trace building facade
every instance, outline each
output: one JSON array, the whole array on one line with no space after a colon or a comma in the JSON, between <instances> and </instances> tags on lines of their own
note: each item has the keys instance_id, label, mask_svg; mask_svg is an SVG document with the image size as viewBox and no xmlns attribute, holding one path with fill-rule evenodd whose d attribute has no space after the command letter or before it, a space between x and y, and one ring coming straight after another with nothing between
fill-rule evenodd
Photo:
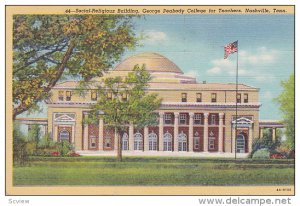
<instances>
[{"instance_id":1,"label":"building facade","mask_svg":"<svg viewBox=\"0 0 300 206\"><path fill-rule=\"evenodd\" d=\"M236 148L236 153L249 153L252 149L252 140L260 136L259 125L259 89L242 84L238 85L237 103L238 109L238 114L236 119L236 85L231 83L198 83L195 78L184 74L177 65L162 55L155 53L142 53L128 58L123 61L112 70L107 73L104 77L93 79L91 85L99 83L105 78L118 76L125 77L133 69L136 64L145 64L146 68L151 74L152 78L147 93L157 93L162 100L159 110L159 125L151 126L138 130L134 125L127 125L127 131L122 134L122 146L124 151L154 151L204 152L234 153ZM80 96L76 90L79 82L73 81L66 81L56 85L52 90L52 97L47 101L48 111L48 131L54 141L68 140L75 145L75 150L109 151L117 149L115 132L108 128L100 118L99 124L85 124L83 120L89 112L89 107L97 101L96 86L88 90L86 96Z\"/></svg>"}]
</instances>

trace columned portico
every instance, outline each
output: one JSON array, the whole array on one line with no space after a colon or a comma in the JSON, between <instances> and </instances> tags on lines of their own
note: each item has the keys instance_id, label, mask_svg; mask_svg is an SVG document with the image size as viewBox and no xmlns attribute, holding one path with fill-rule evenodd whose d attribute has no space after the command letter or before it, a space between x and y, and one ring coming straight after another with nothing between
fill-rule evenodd
<instances>
[{"instance_id":1,"label":"columned portico","mask_svg":"<svg viewBox=\"0 0 300 206\"><path fill-rule=\"evenodd\" d=\"M209 113L204 113L204 135L203 148L204 152L208 152L208 119Z\"/></svg>"},{"instance_id":2,"label":"columned portico","mask_svg":"<svg viewBox=\"0 0 300 206\"><path fill-rule=\"evenodd\" d=\"M224 113L219 113L219 133L218 138L219 136L218 143L218 147L219 145L218 150L219 152L223 152L224 141L223 140L223 123Z\"/></svg>"},{"instance_id":3,"label":"columned portico","mask_svg":"<svg viewBox=\"0 0 300 206\"><path fill-rule=\"evenodd\" d=\"M174 122L174 150L172 151L178 151L178 134L179 118L179 114L178 112L174 112L174 119L175 117Z\"/></svg>"},{"instance_id":4,"label":"columned portico","mask_svg":"<svg viewBox=\"0 0 300 206\"><path fill-rule=\"evenodd\" d=\"M189 128L188 143L188 150L189 152L193 152L193 128L194 118L194 114L195 113L191 112L189 114Z\"/></svg>"},{"instance_id":5,"label":"columned portico","mask_svg":"<svg viewBox=\"0 0 300 206\"><path fill-rule=\"evenodd\" d=\"M253 133L253 121L249 118L243 117L241 117L237 119L232 121L232 152L235 153L235 152L240 153L245 153L250 152L252 151ZM248 148L247 146L248 144Z\"/></svg>"}]
</instances>

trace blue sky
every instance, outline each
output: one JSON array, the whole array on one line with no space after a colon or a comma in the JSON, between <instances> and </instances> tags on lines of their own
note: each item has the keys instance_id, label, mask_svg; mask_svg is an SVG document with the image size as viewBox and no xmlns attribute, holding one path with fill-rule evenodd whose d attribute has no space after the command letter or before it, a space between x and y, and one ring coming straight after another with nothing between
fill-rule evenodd
<instances>
[{"instance_id":1,"label":"blue sky","mask_svg":"<svg viewBox=\"0 0 300 206\"><path fill-rule=\"evenodd\" d=\"M142 45L138 47L133 51L127 51L124 55L122 59L137 53L144 52L156 52L165 56L178 65L185 74L189 74L195 76L200 83L205 80L208 82L235 82L236 58L236 54L231 54L227 60L222 59L224 55L223 46L226 44L238 40L239 42L239 82L259 88L260 88L260 101L263 105L260 109L260 119L265 119L281 120L281 114L278 106L273 99L279 95L282 90L280 84L281 81L286 79L294 70L294 15L147 15L134 21L137 35L143 34L147 38L142 41ZM46 104L41 104L43 111L32 115L36 117L46 117Z\"/></svg>"},{"instance_id":2,"label":"blue sky","mask_svg":"<svg viewBox=\"0 0 300 206\"><path fill-rule=\"evenodd\" d=\"M260 88L260 101L262 104L260 111L260 119L281 119L281 114L278 106L273 99L279 95L281 91L280 81L287 79L294 69L294 15L146 15L145 18L141 18L135 21L137 34L142 33L148 38L142 41L143 45L130 52L126 52L124 58L140 52L157 52L165 56L174 62L182 69L184 73L194 75L200 83L205 80L208 82L235 82L236 54L232 54L227 60L223 59L224 52L223 45L238 40L239 44L239 82Z\"/></svg>"}]
</instances>

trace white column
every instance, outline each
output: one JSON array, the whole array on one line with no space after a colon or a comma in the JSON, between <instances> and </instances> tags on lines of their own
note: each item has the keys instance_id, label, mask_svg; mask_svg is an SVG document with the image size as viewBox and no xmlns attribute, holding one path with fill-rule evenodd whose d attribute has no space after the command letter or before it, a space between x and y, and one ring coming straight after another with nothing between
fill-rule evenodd
<instances>
[{"instance_id":1,"label":"white column","mask_svg":"<svg viewBox=\"0 0 300 206\"><path fill-rule=\"evenodd\" d=\"M260 138L264 137L263 136L263 128L260 128Z\"/></svg>"},{"instance_id":2,"label":"white column","mask_svg":"<svg viewBox=\"0 0 300 206\"><path fill-rule=\"evenodd\" d=\"M56 124L54 127L53 138L54 143L55 142L58 142L58 127Z\"/></svg>"},{"instance_id":3,"label":"white column","mask_svg":"<svg viewBox=\"0 0 300 206\"><path fill-rule=\"evenodd\" d=\"M224 113L219 113L219 132L218 137L219 135L218 142L218 147L219 145L218 150L219 152L223 152L224 141L223 140L223 123Z\"/></svg>"},{"instance_id":4,"label":"white column","mask_svg":"<svg viewBox=\"0 0 300 206\"><path fill-rule=\"evenodd\" d=\"M249 128L248 141L248 152L251 153L252 149L253 137L254 139L253 134L252 123L251 123Z\"/></svg>"},{"instance_id":5,"label":"white column","mask_svg":"<svg viewBox=\"0 0 300 206\"><path fill-rule=\"evenodd\" d=\"M175 116L174 123L174 151L178 151L178 131L179 127L178 129L179 121L179 114L178 112L174 112L174 118Z\"/></svg>"},{"instance_id":6,"label":"white column","mask_svg":"<svg viewBox=\"0 0 300 206\"><path fill-rule=\"evenodd\" d=\"M98 137L99 135L98 144L98 148L99 150L103 150L104 133L104 122L102 118L100 118L99 121L99 133Z\"/></svg>"},{"instance_id":7,"label":"white column","mask_svg":"<svg viewBox=\"0 0 300 206\"><path fill-rule=\"evenodd\" d=\"M275 142L276 140L276 128L272 128L272 141Z\"/></svg>"},{"instance_id":8,"label":"white column","mask_svg":"<svg viewBox=\"0 0 300 206\"><path fill-rule=\"evenodd\" d=\"M149 130L147 126L145 126L144 129L144 151L149 151L149 139L148 138Z\"/></svg>"},{"instance_id":9,"label":"white column","mask_svg":"<svg viewBox=\"0 0 300 206\"><path fill-rule=\"evenodd\" d=\"M75 147L75 125L72 125L71 127L72 129L71 142Z\"/></svg>"},{"instance_id":10,"label":"white column","mask_svg":"<svg viewBox=\"0 0 300 206\"><path fill-rule=\"evenodd\" d=\"M236 139L236 132L235 127L236 126L232 127L232 153L235 153L236 145L235 147Z\"/></svg>"},{"instance_id":11,"label":"white column","mask_svg":"<svg viewBox=\"0 0 300 206\"><path fill-rule=\"evenodd\" d=\"M116 129L114 132L114 150L117 151L118 149L118 135Z\"/></svg>"},{"instance_id":12,"label":"white column","mask_svg":"<svg viewBox=\"0 0 300 206\"><path fill-rule=\"evenodd\" d=\"M129 128L129 151L133 151L134 149L134 127L133 123L130 123Z\"/></svg>"},{"instance_id":13,"label":"white column","mask_svg":"<svg viewBox=\"0 0 300 206\"><path fill-rule=\"evenodd\" d=\"M163 151L163 135L164 119L164 114L163 112L159 112L159 151Z\"/></svg>"},{"instance_id":14,"label":"white column","mask_svg":"<svg viewBox=\"0 0 300 206\"><path fill-rule=\"evenodd\" d=\"M204 113L204 139L203 144L204 152L208 152L208 119L209 113Z\"/></svg>"},{"instance_id":15,"label":"white column","mask_svg":"<svg viewBox=\"0 0 300 206\"><path fill-rule=\"evenodd\" d=\"M189 147L188 145L188 150L189 152L193 152L193 128L194 118L194 114L195 113L191 112L189 114L189 130L188 143Z\"/></svg>"}]
</instances>

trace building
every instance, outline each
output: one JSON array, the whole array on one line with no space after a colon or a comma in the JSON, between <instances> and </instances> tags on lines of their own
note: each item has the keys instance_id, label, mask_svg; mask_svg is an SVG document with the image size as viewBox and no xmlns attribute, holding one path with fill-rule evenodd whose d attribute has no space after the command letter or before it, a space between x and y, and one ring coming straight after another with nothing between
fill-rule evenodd
<instances>
[{"instance_id":1,"label":"building","mask_svg":"<svg viewBox=\"0 0 300 206\"><path fill-rule=\"evenodd\" d=\"M238 107L238 118L236 118L236 85L231 83L198 83L195 78L184 74L177 65L162 55L155 53L143 53L127 58L105 75L105 77L126 76L136 64L145 64L146 68L151 74L153 78L149 84L149 92L155 92L163 99L159 112L159 125L138 130L133 125L129 125L126 133L122 134L123 150L136 151L175 151L201 153L205 152L234 153L236 148L236 153L249 153L252 149L252 139L260 137L259 110L260 106L259 99L259 89L254 87L242 84L238 85L237 103ZM74 144L77 151L105 151L116 150L116 136L113 131L107 128L101 118L98 125L92 124L88 125L82 122L89 110L89 106L97 101L97 95L94 89L87 91L87 95L82 97L75 92L78 82L74 81L66 81L56 85L52 90L52 97L47 101L48 111L47 123L48 131L54 141L68 140ZM95 78L93 82L101 82L101 78ZM266 129L272 122L261 126Z\"/></svg>"}]
</instances>

